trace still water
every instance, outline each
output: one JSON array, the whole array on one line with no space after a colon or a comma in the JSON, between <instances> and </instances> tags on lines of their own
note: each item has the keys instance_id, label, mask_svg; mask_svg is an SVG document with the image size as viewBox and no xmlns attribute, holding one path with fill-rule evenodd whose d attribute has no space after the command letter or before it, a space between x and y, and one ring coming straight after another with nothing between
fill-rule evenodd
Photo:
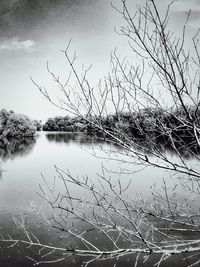
<instances>
[{"instance_id":1,"label":"still water","mask_svg":"<svg viewBox=\"0 0 200 267\"><path fill-rule=\"evenodd\" d=\"M4 149L0 151L2 172L0 179L0 231L6 238L9 234L14 235L20 238L20 231L16 227L13 221L13 217L20 218L20 212L30 212L29 202L38 207L44 204L44 200L36 194L41 191L39 186L43 181L42 175L50 184L55 176L55 165L64 170L68 170L75 176L82 176L87 174L89 178L95 181L97 178L97 173L101 173L102 166L111 171L110 175L116 179L121 179L122 184L127 184L131 178L132 182L128 191L131 196L135 197L140 194L147 198L151 195L150 185L157 183L159 185L164 177L168 176L168 181L172 184L174 180L164 171L151 168L146 168L141 170L141 166L134 165L129 168L130 173L124 174L118 174L122 164L106 158L111 154L105 152L120 149L110 144L104 142L82 134L60 133L50 133L40 132L35 141L29 139L19 143L15 142L9 145ZM7 249L4 244L0 249L0 267L25 267L32 266L32 262L23 256L29 253L18 247ZM29 224L36 233L40 236L42 240L53 240L58 243L60 236L51 229L39 223L38 219L33 214L29 220ZM126 261L117 266L130 266L126 258ZM71 262L69 266L82 266L77 262ZM57 263L50 266L66 266L65 263ZM58 190L63 190L63 184L57 183ZM79 195L83 193L77 191L76 194ZM102 264L96 266L106 266ZM46 264L41 265L46 267Z\"/></svg>"},{"instance_id":2,"label":"still water","mask_svg":"<svg viewBox=\"0 0 200 267\"><path fill-rule=\"evenodd\" d=\"M49 181L54 177L55 173L54 164L64 170L69 169L72 174L76 176L82 176L87 174L91 179L95 179L96 175L101 172L102 164L104 164L109 170L117 172L118 168L120 168L120 162L118 165L114 160L104 159L109 155L103 152L104 150L111 151L113 145L110 145L82 134L76 135L69 133L45 133L43 132L38 134L36 141L29 139L24 142L19 144L13 143L11 145L6 151L2 151L1 155L2 165L2 171L0 181L0 204L1 210L14 211L17 209L26 207L25 200L40 201L37 198L37 193L39 189L39 185L42 181L41 174ZM145 195L148 191L149 187L153 183L158 182L159 177L165 175L164 173L159 170L149 168L137 173L141 168L140 166L131 166L130 170L134 171L135 168L136 173L134 173L123 175L124 182L128 182L131 177L133 185L132 189L134 193L139 192ZM120 175L115 174L116 178L120 177Z\"/></svg>"}]
</instances>

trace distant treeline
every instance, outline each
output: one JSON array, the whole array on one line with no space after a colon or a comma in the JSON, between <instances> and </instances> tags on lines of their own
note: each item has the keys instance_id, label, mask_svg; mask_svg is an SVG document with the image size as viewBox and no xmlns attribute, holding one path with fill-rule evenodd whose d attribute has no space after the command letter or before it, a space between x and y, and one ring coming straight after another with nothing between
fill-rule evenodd
<instances>
[{"instance_id":1,"label":"distant treeline","mask_svg":"<svg viewBox=\"0 0 200 267\"><path fill-rule=\"evenodd\" d=\"M168 129L177 134L189 134L190 130L188 127L188 119L186 114L183 109L177 109L172 112L167 112L162 110L150 109L143 109L133 113L129 112L120 113L101 117L90 118L76 117L70 118L70 116L49 118L43 126L43 131L54 131L77 132L85 132L89 133L101 131L103 130L108 131L121 131L126 134L130 135L134 135L136 137L141 137L151 132L152 133L159 134L163 133ZM200 116L200 112L194 108L191 107L189 110L190 117L195 119L196 124L199 124Z\"/></svg>"},{"instance_id":2,"label":"distant treeline","mask_svg":"<svg viewBox=\"0 0 200 267\"><path fill-rule=\"evenodd\" d=\"M30 119L28 116L3 109L0 112L0 140L11 138L18 138L34 136L37 131L42 130L46 131L77 132L83 132L89 135L95 136L112 137L112 134L120 136L120 139L126 141L130 138L129 140L138 139L138 142L146 140L155 140L159 142L171 143L170 139L176 141L181 146L192 143L194 138L195 139L193 121L198 128L200 124L200 112L198 108L193 107L187 108L188 114L181 108L169 112L165 110L148 108L140 110L137 112L129 112L117 113L112 115L91 117L87 118L81 117L68 117L70 116L61 117L61 116L48 119L43 126L42 126L40 121ZM187 118L189 113L190 119ZM197 130L196 135L199 134Z\"/></svg>"}]
</instances>

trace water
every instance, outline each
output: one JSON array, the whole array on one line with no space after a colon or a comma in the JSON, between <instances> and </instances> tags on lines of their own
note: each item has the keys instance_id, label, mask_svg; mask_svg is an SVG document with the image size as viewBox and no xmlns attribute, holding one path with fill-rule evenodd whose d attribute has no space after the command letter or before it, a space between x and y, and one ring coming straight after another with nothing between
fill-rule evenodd
<instances>
[{"instance_id":1,"label":"water","mask_svg":"<svg viewBox=\"0 0 200 267\"><path fill-rule=\"evenodd\" d=\"M53 242L60 245L65 245L65 241L60 234L47 225L42 224L30 207L49 206L37 193L41 193L40 184L44 184L43 176L48 184L53 184L54 176L56 176L55 165L66 171L68 169L74 177L87 175L94 183L98 181L98 177L97 173L102 173L102 166L111 171L106 174L112 177L112 182L116 182L119 178L122 185L127 185L131 178L132 183L126 193L133 198L141 194L148 199L151 195L151 185L157 183L160 187L163 182L162 178L168 178L167 182L171 187L177 182L170 178L169 174L165 171L153 168L143 168L139 165L129 164L129 174L119 174L121 168L124 164L115 162L111 159L106 159L111 155L103 151L111 151L115 150L119 151L119 148L104 142L82 134L60 133L38 133L36 141L29 139L19 143L14 142L8 145L6 149L0 150L2 171L0 181L0 232L7 238L9 234L20 239L21 235L20 230L13 221L13 216L20 220L20 213L22 213L30 229L42 240L49 243ZM35 252L28 250L22 246L7 249L4 244L0 250L0 267L21 266L32 266L32 262L23 256L28 254L31 258L35 258ZM83 198L88 198L84 191L79 190L74 186L70 186L72 196ZM56 188L57 192L63 192L63 183L56 179ZM119 266L129 266L129 257L119 260ZM80 262L73 258L69 266L80 266ZM65 263L55 263L51 266L66 266ZM92 266L106 266L102 263L100 265L94 263ZM41 265L46 267L46 264Z\"/></svg>"},{"instance_id":2,"label":"water","mask_svg":"<svg viewBox=\"0 0 200 267\"><path fill-rule=\"evenodd\" d=\"M13 211L17 209L27 207L23 200L35 201L39 201L36 194L39 190L39 185L42 181L41 174L48 180L51 181L55 174L54 164L55 165L65 170L69 169L72 174L76 176L88 175L92 179L96 179L97 173L101 173L102 164L112 171L118 171L118 169L122 164L116 164L116 162L105 158L109 155L103 153L103 149L111 150L112 146L96 140L83 134L76 135L69 133L39 133L35 143L31 138L29 142L23 143L20 147L15 145L14 147L2 155L2 172L0 180L0 202L1 210ZM123 176L124 182L128 182L130 178L133 180L135 192L140 192L144 194L152 183L156 182L161 173L160 171L155 172L155 169L145 169L141 172ZM142 166L134 166L134 170L131 165L130 170L135 171L142 169ZM113 175L118 178L118 174ZM97 157L92 155L96 153Z\"/></svg>"}]
</instances>

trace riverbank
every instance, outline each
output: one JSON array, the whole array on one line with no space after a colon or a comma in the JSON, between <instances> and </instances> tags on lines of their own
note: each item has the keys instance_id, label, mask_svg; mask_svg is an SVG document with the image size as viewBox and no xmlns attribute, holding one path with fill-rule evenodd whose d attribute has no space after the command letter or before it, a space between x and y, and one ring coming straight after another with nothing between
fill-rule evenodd
<instances>
[{"instance_id":1,"label":"riverbank","mask_svg":"<svg viewBox=\"0 0 200 267\"><path fill-rule=\"evenodd\" d=\"M101 138L115 143L115 137L128 144L132 143L137 144L141 147L145 147L147 151L151 151L155 149L178 149L180 153L191 152L197 154L199 149L196 145L196 140L199 136L198 129L195 136L194 131L194 124L198 127L200 124L200 111L194 107L189 107L187 115L184 110L180 108L172 111L166 111L159 109L142 109L137 112L125 112L104 116L85 118L87 117L68 117L70 116L49 118L42 127L41 122L31 119L25 115L19 114L12 111L7 111L4 109L0 111L0 147L4 150L8 147L13 147L20 146L22 140L27 137L31 138L35 138L36 132L41 130L49 132L56 132L85 133L86 135ZM188 114L192 118L188 121ZM15 141L19 139L19 143Z\"/></svg>"},{"instance_id":2,"label":"riverbank","mask_svg":"<svg viewBox=\"0 0 200 267\"><path fill-rule=\"evenodd\" d=\"M43 131L84 132L90 135L112 138L113 135L121 137L120 139L128 142L132 140L139 142L148 142L149 148L152 144L159 143L166 145L175 146L178 148L183 149L186 144L192 149L196 149L193 145L195 138L194 134L193 121L197 127L200 123L200 111L194 107L189 107L187 115L184 110L180 108L172 111L166 111L159 109L143 109L133 113L129 112L120 113L101 117L97 117L88 119L83 117L74 117L72 118L68 116L62 117L49 118L43 126ZM188 114L192 118L188 121Z\"/></svg>"}]
</instances>

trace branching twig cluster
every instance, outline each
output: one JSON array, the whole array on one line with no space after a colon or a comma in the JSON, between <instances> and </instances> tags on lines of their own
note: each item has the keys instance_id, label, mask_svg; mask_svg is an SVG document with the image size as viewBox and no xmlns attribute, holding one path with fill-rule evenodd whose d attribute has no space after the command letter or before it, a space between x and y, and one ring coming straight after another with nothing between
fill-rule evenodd
<instances>
[{"instance_id":1,"label":"branching twig cluster","mask_svg":"<svg viewBox=\"0 0 200 267\"><path fill-rule=\"evenodd\" d=\"M127 196L130 183L126 185L122 185L120 180L114 182L107 174L103 168L102 173L98 175L98 182L94 183L89 177L75 178L71 175L69 171L66 172L55 166L58 182L62 182L63 186L63 192L57 192L55 185L50 186L44 177L44 186L40 185L40 195L48 204L51 210L41 209L36 208L36 212L52 227L61 234L64 242L64 246L48 245L41 242L34 233L28 230L23 216L21 220L15 220L16 224L23 232L26 237L22 240L16 240L10 237L5 239L2 235L2 241L7 242L12 247L20 243L27 245L30 248L37 250L41 260L31 258L35 265L46 262L53 262L64 261L70 257L77 256L81 257L85 266L94 261L112 259L115 264L121 257L128 256L133 256L136 261L136 267L141 254L146 255L144 259L142 256L140 260L145 261L149 258L153 257L155 266L160 266L161 262L166 261L171 257L176 257L181 254L185 257L189 257L191 266L198 265L198 256L200 252L199 203L198 188L191 187L189 191L191 197L187 196L186 200L179 201L176 197L175 192L175 188L168 188L166 181L163 179L163 184L162 191L158 191L153 187L152 192L153 200L151 204L143 199L134 199ZM84 197L79 197L76 192ZM183 188L186 189L186 183ZM48 259L51 255L52 259ZM72 192L72 185L74 188Z\"/></svg>"}]
</instances>

